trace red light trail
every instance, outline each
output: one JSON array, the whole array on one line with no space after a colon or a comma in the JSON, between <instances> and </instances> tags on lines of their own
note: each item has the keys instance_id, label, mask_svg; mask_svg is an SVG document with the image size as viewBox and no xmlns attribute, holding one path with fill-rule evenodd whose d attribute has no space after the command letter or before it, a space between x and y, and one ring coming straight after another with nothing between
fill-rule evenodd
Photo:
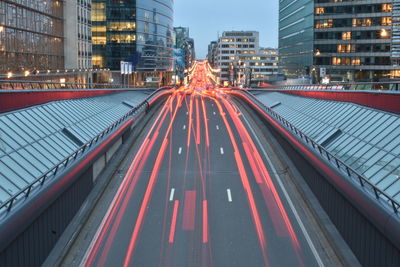
<instances>
[{"instance_id":1,"label":"red light trail","mask_svg":"<svg viewBox=\"0 0 400 267\"><path fill-rule=\"evenodd\" d=\"M218 254L219 249L229 251L230 247L229 242L222 246L216 238L220 231L225 231L224 224L232 225L243 220L242 216L247 216L249 221L244 229L234 229L231 234L242 238L241 231L246 238L241 243L233 244L244 250L248 249L260 257L252 260L231 251L230 257L249 262L257 261L256 265L273 266L274 249L276 240L280 240L293 255L293 263L304 266L303 251L296 229L293 224L261 154L251 135L242 120L240 109L232 99L231 88L220 88L213 85L212 73L206 62L196 62L190 75L192 81L188 86L170 90L164 94L165 100L142 142L84 257L82 266L108 266L114 264L118 266L143 266L142 258L153 259L155 250L159 250L160 259L155 260L155 265L164 266L221 266L221 261L230 261L229 257L221 258ZM223 213L231 211L235 201L245 203L245 210L238 209L236 219L224 221ZM226 192L225 183L233 183L228 192L228 201L223 202L215 193L221 185ZM229 170L231 174L219 174L214 171L220 165ZM253 236L258 247L245 247L248 240ZM225 134L220 140L216 138L216 134ZM154 244L154 248L145 245L149 243ZM154 231L153 237L145 236ZM215 152L216 146L221 155ZM235 194L232 202L232 190ZM142 196L138 201L136 196Z\"/></svg>"}]
</instances>

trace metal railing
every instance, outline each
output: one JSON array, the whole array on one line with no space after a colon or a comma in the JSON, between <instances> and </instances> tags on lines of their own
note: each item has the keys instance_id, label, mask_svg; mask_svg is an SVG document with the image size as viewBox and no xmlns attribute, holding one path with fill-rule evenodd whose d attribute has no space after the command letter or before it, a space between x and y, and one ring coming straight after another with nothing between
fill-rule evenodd
<instances>
[{"instance_id":1,"label":"metal railing","mask_svg":"<svg viewBox=\"0 0 400 267\"><path fill-rule=\"evenodd\" d=\"M149 104L149 100L159 93L163 90L170 89L168 88L161 88L150 95L141 103L137 106L133 108L123 116L111 125L106 129L100 133L67 157L61 161L54 167L28 185L22 189L15 195L10 198L3 203L0 204L0 215L11 210L15 202L22 199L25 199L29 196L33 189L44 185L45 182L54 177L58 174L61 169L65 170L73 162L80 156L81 156L100 140L105 136L109 134L124 122L130 117L147 108Z\"/></svg>"},{"instance_id":2,"label":"metal railing","mask_svg":"<svg viewBox=\"0 0 400 267\"><path fill-rule=\"evenodd\" d=\"M345 174L349 178L358 182L362 187L366 189L370 192L375 196L377 200L382 200L388 203L396 214L398 214L400 207L400 203L392 198L387 193L380 189L370 182L367 178L360 174L341 160L327 150L322 146L309 137L283 117L271 108L267 106L249 92L241 90L237 90L242 93L244 92L249 95L252 101L263 108L270 115L278 121L298 137L320 154L324 158L328 160L334 166Z\"/></svg>"},{"instance_id":3,"label":"metal railing","mask_svg":"<svg viewBox=\"0 0 400 267\"><path fill-rule=\"evenodd\" d=\"M32 81L28 81L6 80L0 80L0 90L47 90L60 89L67 90L90 89L127 89L144 88L142 87L136 87L129 85L116 84L102 83L66 83L54 82Z\"/></svg>"},{"instance_id":4,"label":"metal railing","mask_svg":"<svg viewBox=\"0 0 400 267\"><path fill-rule=\"evenodd\" d=\"M273 89L299 90L355 90L360 91L364 90L369 91L400 91L400 80L395 82L389 82L367 83L343 83L329 84L307 85L291 85L277 86Z\"/></svg>"}]
</instances>

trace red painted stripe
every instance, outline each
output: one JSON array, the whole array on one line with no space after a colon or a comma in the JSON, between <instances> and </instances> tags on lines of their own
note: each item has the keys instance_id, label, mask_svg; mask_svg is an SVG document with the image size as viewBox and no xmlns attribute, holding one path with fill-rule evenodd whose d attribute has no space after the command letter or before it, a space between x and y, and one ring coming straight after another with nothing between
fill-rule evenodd
<instances>
[{"instance_id":1,"label":"red painted stripe","mask_svg":"<svg viewBox=\"0 0 400 267\"><path fill-rule=\"evenodd\" d=\"M281 91L277 90L277 92L281 92L293 94L302 96L310 98L314 98L337 101L344 102L350 102L362 105L373 108L400 114L400 94L380 92L373 92L351 91L307 91L299 91L295 90L291 91L289 90Z\"/></svg>"},{"instance_id":2,"label":"red painted stripe","mask_svg":"<svg viewBox=\"0 0 400 267\"><path fill-rule=\"evenodd\" d=\"M183 230L194 230L195 220L195 213L196 205L195 207L196 195L196 191L185 191L184 207L183 216Z\"/></svg>"},{"instance_id":3,"label":"red painted stripe","mask_svg":"<svg viewBox=\"0 0 400 267\"><path fill-rule=\"evenodd\" d=\"M174 203L172 219L171 224L169 239L169 243L173 243L174 242L174 238L176 227L177 217L179 202L178 200L175 200Z\"/></svg>"},{"instance_id":4,"label":"red painted stripe","mask_svg":"<svg viewBox=\"0 0 400 267\"><path fill-rule=\"evenodd\" d=\"M207 243L208 241L208 209L207 200L203 200L203 243Z\"/></svg>"}]
</instances>

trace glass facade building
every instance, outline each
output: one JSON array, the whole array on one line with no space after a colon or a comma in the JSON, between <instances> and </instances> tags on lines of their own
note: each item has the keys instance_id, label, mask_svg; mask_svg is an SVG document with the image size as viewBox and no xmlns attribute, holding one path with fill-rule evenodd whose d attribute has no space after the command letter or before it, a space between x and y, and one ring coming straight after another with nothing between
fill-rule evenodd
<instances>
[{"instance_id":1,"label":"glass facade building","mask_svg":"<svg viewBox=\"0 0 400 267\"><path fill-rule=\"evenodd\" d=\"M315 0L315 39L314 43L315 55L314 63L317 69L326 68L326 74L330 76L332 80L339 81L370 81L368 82L400 77L399 67L393 64L392 55L392 34L393 0L377 1L349 1Z\"/></svg>"},{"instance_id":2,"label":"glass facade building","mask_svg":"<svg viewBox=\"0 0 400 267\"><path fill-rule=\"evenodd\" d=\"M280 64L282 73L292 77L297 77L301 75L310 75L314 82L321 81L323 77L327 77L331 81L345 82L350 81L366 82L383 81L400 77L399 57L400 53L400 6L397 1L389 0L370 0L364 1L342 0L281 0L279 10L279 49L281 60Z\"/></svg>"},{"instance_id":3,"label":"glass facade building","mask_svg":"<svg viewBox=\"0 0 400 267\"><path fill-rule=\"evenodd\" d=\"M92 7L92 14L93 54L93 63L94 67L109 68L112 70L120 70L120 61L127 61L132 62L136 70L141 72L160 71L167 71L171 70L173 62L173 0L146 0L126 1L122 0L118 1L94 0Z\"/></svg>"},{"instance_id":4,"label":"glass facade building","mask_svg":"<svg viewBox=\"0 0 400 267\"><path fill-rule=\"evenodd\" d=\"M34 69L40 70L55 69L64 69L64 64L63 18L63 5L62 1L52 0L16 0L12 1L0 0L0 72L18 72L31 71Z\"/></svg>"},{"instance_id":5,"label":"glass facade building","mask_svg":"<svg viewBox=\"0 0 400 267\"><path fill-rule=\"evenodd\" d=\"M290 77L295 77L303 75L309 75L313 62L313 39L314 31L313 27L314 23L314 0L281 0L279 6L279 44L280 66L280 72Z\"/></svg>"}]
</instances>

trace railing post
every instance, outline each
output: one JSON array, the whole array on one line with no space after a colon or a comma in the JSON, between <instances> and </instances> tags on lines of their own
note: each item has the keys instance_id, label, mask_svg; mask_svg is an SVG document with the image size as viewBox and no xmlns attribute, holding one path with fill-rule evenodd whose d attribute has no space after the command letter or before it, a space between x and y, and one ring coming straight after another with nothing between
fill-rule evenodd
<instances>
[{"instance_id":1,"label":"railing post","mask_svg":"<svg viewBox=\"0 0 400 267\"><path fill-rule=\"evenodd\" d=\"M10 201L9 204L7 208L7 212L10 212L12 206L15 198L14 196Z\"/></svg>"}]
</instances>

